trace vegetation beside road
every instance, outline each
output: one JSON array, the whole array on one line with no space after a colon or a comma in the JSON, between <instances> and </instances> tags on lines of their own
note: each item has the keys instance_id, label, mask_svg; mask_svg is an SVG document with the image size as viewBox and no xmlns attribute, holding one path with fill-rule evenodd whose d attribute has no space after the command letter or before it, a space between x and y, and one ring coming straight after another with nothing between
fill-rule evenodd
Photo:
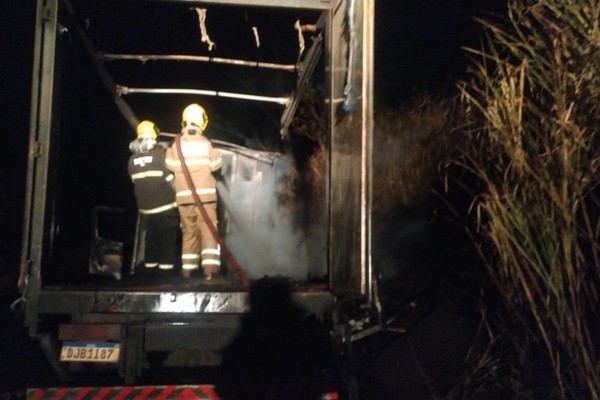
<instances>
[{"instance_id":1,"label":"vegetation beside road","mask_svg":"<svg viewBox=\"0 0 600 400\"><path fill-rule=\"evenodd\" d=\"M469 177L471 184L464 189L470 196L470 234L486 269L482 281L481 310L493 348L474 361L472 369L453 398L481 398L480 391L495 386L510 388L511 398L600 399L600 302L600 216L598 212L600 172L600 0L542 0L527 2L510 0L507 21L480 20L485 33L480 49L467 49L473 58L468 78L460 83L462 97L456 132L464 146L447 165L451 171L461 170L461 178Z\"/></svg>"}]
</instances>

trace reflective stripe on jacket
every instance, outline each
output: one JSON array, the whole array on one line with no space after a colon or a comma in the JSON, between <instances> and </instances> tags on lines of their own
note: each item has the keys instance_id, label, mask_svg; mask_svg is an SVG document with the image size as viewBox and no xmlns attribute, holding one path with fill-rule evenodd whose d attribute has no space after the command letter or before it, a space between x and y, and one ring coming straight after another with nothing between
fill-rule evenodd
<instances>
[{"instance_id":1,"label":"reflective stripe on jacket","mask_svg":"<svg viewBox=\"0 0 600 400\"><path fill-rule=\"evenodd\" d=\"M205 137L201 135L191 135L183 134L180 139L181 147L185 162L195 188L202 202L214 202L217 200L216 187L216 181L211 172L218 170L221 167L222 161L219 151L213 147L210 141ZM173 172L175 176L174 183L177 204L189 204L194 203L194 198L183 172L181 161L179 158L175 142L166 152L166 167Z\"/></svg>"},{"instance_id":2,"label":"reflective stripe on jacket","mask_svg":"<svg viewBox=\"0 0 600 400\"><path fill-rule=\"evenodd\" d=\"M153 214L171 209L176 206L175 194L171 182L173 179L173 173L165 168L165 151L162 147L157 147L146 152L133 154L129 159L128 168L128 172L134 185L134 190L139 211L143 214Z\"/></svg>"}]
</instances>

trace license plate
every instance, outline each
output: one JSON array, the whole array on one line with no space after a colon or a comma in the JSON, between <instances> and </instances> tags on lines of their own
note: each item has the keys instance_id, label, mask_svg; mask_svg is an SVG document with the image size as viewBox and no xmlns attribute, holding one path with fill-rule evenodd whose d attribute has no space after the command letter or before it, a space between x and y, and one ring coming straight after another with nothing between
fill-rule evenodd
<instances>
[{"instance_id":1,"label":"license plate","mask_svg":"<svg viewBox=\"0 0 600 400\"><path fill-rule=\"evenodd\" d=\"M120 349L120 345L117 343L92 343L70 342L64 342L62 346L60 357L60 361L71 362L91 362L114 363L119 361Z\"/></svg>"}]
</instances>

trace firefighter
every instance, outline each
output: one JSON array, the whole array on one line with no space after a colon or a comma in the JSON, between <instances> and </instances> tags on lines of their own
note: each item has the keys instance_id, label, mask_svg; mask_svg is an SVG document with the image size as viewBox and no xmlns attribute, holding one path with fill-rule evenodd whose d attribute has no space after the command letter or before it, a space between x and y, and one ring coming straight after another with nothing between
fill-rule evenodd
<instances>
[{"instance_id":1,"label":"firefighter","mask_svg":"<svg viewBox=\"0 0 600 400\"><path fill-rule=\"evenodd\" d=\"M209 280L219 272L221 263L220 258L220 249L217 238L213 235L209 223L216 229L217 223L217 203L216 180L213 174L217 172L221 167L222 162L220 153L203 134L208 123L208 117L204 109L198 104L194 103L187 106L182 113L181 134L179 139L184 160L180 160L176 142L167 149L166 167L175 173L174 185L181 223L182 241L182 274L184 278L189 278L194 270L198 269L200 263L205 278ZM192 193L192 189L188 184L187 177L189 177L199 200L202 204L196 204L196 200ZM204 219L201 207L206 211L208 221ZM185 162L185 171L181 161ZM189 174L186 178L186 169Z\"/></svg>"},{"instance_id":2,"label":"firefighter","mask_svg":"<svg viewBox=\"0 0 600 400\"><path fill-rule=\"evenodd\" d=\"M140 215L141 228L145 231L144 252L144 267L145 272L173 271L178 255L177 236L179 232L179 218L174 190L172 186L173 173L165 167L165 148L158 145L157 138L159 131L156 125L152 121L144 120L139 123L136 130L137 138L130 143L130 149L133 153L129 160L128 171L134 186L135 197Z\"/></svg>"}]
</instances>

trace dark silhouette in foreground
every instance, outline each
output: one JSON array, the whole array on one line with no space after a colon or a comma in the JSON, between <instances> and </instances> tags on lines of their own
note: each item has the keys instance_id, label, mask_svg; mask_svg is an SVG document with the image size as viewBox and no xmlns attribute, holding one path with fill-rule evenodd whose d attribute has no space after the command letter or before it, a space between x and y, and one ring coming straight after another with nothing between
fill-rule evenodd
<instances>
[{"instance_id":1,"label":"dark silhouette in foreground","mask_svg":"<svg viewBox=\"0 0 600 400\"><path fill-rule=\"evenodd\" d=\"M250 294L250 312L244 316L239 333L224 351L222 367L224 385L217 388L219 395L226 399L320 399L325 392L333 356L326 333L316 319L292 301L291 290L287 280L276 278L264 278L253 283Z\"/></svg>"}]
</instances>

